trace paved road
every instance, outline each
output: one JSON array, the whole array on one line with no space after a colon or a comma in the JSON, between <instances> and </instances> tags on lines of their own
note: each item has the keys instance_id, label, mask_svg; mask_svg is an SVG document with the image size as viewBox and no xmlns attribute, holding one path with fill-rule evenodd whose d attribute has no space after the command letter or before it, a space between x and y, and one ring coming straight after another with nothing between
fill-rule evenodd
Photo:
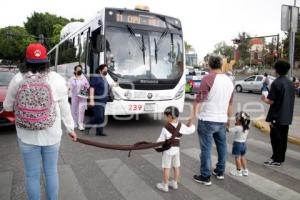
<instances>
[{"instance_id":1,"label":"paved road","mask_svg":"<svg viewBox=\"0 0 300 200\"><path fill-rule=\"evenodd\" d=\"M288 145L287 162L279 168L266 168L261 164L272 154L268 136L263 135L253 127L249 135L247 155L250 173L249 177L232 177L228 173L234 166L233 157L229 154L228 159L225 180L221 181L212 178L212 187L206 187L195 183L192 179L193 174L199 173L199 147L197 134L182 138L181 156L182 168L182 176L179 190L165 193L155 189L155 184L161 180L161 155L152 150L133 152L129 159L126 152L104 150L71 142L65 134L62 139L59 161L60 183L60 198L68 200L94 199L105 200L136 200L147 199L156 200L164 199L168 200L217 199L294 199L300 199L300 146ZM0 200L9 199L15 200L26 198L21 160L16 140L15 128L1 128L0 141ZM105 137L95 137L92 132L90 136L85 136L78 131L80 137L111 143L133 143L140 140L154 141L158 137L160 130L164 123L159 116L145 115L139 116L139 120L134 119L127 121L109 119L109 124L105 130L109 136ZM235 108L243 107L250 110L266 109L264 111L250 112L254 118L264 114L267 108L254 103L259 99L259 95L245 93L235 95ZM188 100L182 117L189 115L189 104L193 100ZM228 151L230 152L232 136L228 134ZM216 157L215 146L213 148L213 154L212 158L215 163ZM296 106L297 114L300 110L300 104L297 99ZM42 194L44 199L44 188L42 187Z\"/></svg>"}]
</instances>

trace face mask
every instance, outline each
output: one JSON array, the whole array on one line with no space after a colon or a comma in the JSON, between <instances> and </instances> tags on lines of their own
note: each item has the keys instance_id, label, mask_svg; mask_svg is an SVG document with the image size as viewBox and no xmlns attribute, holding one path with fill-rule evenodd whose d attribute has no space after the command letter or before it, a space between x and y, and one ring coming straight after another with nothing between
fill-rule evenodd
<instances>
[{"instance_id":1,"label":"face mask","mask_svg":"<svg viewBox=\"0 0 300 200\"><path fill-rule=\"evenodd\" d=\"M106 76L107 75L107 71L105 71L101 73L103 74L101 75Z\"/></svg>"},{"instance_id":2,"label":"face mask","mask_svg":"<svg viewBox=\"0 0 300 200\"><path fill-rule=\"evenodd\" d=\"M77 75L79 76L82 75L82 71L77 71L76 74Z\"/></svg>"}]
</instances>

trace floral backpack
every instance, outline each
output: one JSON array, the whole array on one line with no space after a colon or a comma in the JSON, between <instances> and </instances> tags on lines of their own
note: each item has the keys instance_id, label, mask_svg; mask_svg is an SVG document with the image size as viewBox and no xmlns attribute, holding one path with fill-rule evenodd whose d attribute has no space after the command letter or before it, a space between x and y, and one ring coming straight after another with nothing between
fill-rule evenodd
<instances>
[{"instance_id":1,"label":"floral backpack","mask_svg":"<svg viewBox=\"0 0 300 200\"><path fill-rule=\"evenodd\" d=\"M43 130L52 127L55 121L56 117L56 110L51 88L47 81L47 74L33 74L29 72L23 75L24 80L22 82L17 92L16 99L14 107L16 122L17 127L29 130Z\"/></svg>"}]
</instances>

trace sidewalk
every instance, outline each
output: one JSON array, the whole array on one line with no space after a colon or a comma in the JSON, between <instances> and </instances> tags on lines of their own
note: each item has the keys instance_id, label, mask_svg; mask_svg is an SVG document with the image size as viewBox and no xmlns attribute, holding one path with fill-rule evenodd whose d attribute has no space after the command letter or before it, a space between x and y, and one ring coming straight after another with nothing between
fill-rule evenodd
<instances>
[{"instance_id":1,"label":"sidewalk","mask_svg":"<svg viewBox=\"0 0 300 200\"><path fill-rule=\"evenodd\" d=\"M289 129L289 133L288 140L290 143L299 145L300 147L300 117L298 116L294 116L293 122ZM263 133L268 134L270 133L270 130L269 123L265 122L265 119L254 119L252 125L261 130Z\"/></svg>"}]
</instances>

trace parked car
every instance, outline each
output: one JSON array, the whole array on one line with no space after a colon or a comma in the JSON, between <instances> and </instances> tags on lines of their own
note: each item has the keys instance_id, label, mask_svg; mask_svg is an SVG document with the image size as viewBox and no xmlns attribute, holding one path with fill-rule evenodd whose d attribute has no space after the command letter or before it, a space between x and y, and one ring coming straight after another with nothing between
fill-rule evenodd
<instances>
[{"instance_id":1,"label":"parked car","mask_svg":"<svg viewBox=\"0 0 300 200\"><path fill-rule=\"evenodd\" d=\"M248 77L243 80L237 81L235 81L235 88L237 92L242 92L246 91L251 92L261 92L261 90L263 83L264 76L262 75L253 75ZM275 79L276 78L272 76L268 76L269 80L269 89L272 83Z\"/></svg>"},{"instance_id":2,"label":"parked car","mask_svg":"<svg viewBox=\"0 0 300 200\"><path fill-rule=\"evenodd\" d=\"M6 96L6 94L9 83L15 74L15 72L10 69L2 68L0 68L0 113L3 109L3 102ZM0 116L0 126L10 125L13 123L14 119L13 113L2 113Z\"/></svg>"},{"instance_id":3,"label":"parked car","mask_svg":"<svg viewBox=\"0 0 300 200\"><path fill-rule=\"evenodd\" d=\"M186 81L185 92L189 94L196 94L198 91L200 87L201 81L204 76L208 74L208 72L204 71L197 70L192 73L187 74L186 77Z\"/></svg>"}]
</instances>

